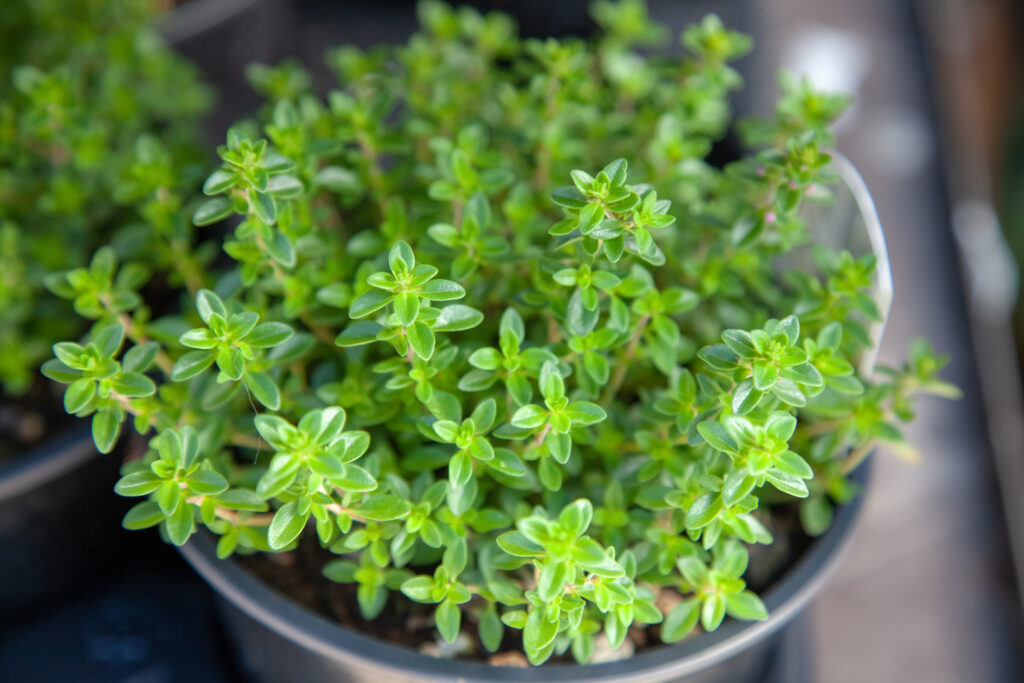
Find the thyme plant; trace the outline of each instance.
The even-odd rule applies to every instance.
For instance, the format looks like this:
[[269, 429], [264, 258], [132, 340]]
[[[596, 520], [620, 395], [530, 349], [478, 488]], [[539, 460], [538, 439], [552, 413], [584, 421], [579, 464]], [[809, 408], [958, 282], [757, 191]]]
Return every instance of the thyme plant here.
[[219, 537], [216, 553], [288, 552], [302, 542], [318, 543], [337, 557], [321, 568], [330, 581], [356, 584], [359, 610], [369, 620], [400, 600], [430, 605], [437, 632], [449, 642], [465, 631], [485, 652], [519, 646], [534, 665], [569, 650], [579, 663], [589, 661], [598, 637], [617, 649], [634, 629], [656, 624], [665, 643], [719, 627], [724, 618], [765, 619], [765, 606], [744, 580], [751, 545], [772, 543], [773, 515], [797, 505], [808, 534], [827, 529], [833, 504], [856, 495], [848, 473], [878, 442], [906, 447], [896, 423], [910, 419], [916, 392], [952, 393], [935, 375], [946, 360], [921, 343], [904, 367], [866, 378], [855, 369], [878, 311], [869, 293], [875, 260], [817, 249], [818, 271], [777, 273], [778, 258], [810, 240], [799, 207], [829, 196], [828, 126], [846, 102], [791, 81], [773, 118], [748, 126], [762, 149], [719, 168], [704, 160], [730, 126], [728, 95], [741, 81], [729, 62], [747, 53], [751, 42], [710, 15], [681, 34], [686, 56], [644, 55], [667, 31], [649, 20], [640, 1], [594, 3], [602, 34], [594, 40], [521, 40], [509, 17], [422, 2], [422, 30], [401, 47], [333, 50], [327, 57], [341, 84], [322, 101], [296, 64], [254, 67], [249, 74], [269, 100], [258, 118], [230, 130], [193, 221], [232, 226], [223, 249], [234, 263], [212, 284], [183, 280], [191, 303], [178, 315], [151, 320], [126, 270], [107, 249], [65, 279], [79, 311], [96, 322], [88, 339], [58, 343], [44, 371], [67, 386], [65, 408], [91, 421], [98, 449], [110, 451], [126, 423], [150, 440], [146, 457], [126, 463], [116, 493], [142, 499], [123, 520], [129, 530], [157, 526], [168, 541], [181, 546], [201, 527]]
[[55, 341], [82, 333], [83, 327], [65, 302], [45, 290], [48, 274], [86, 264], [93, 249], [112, 239], [118, 252], [144, 258], [147, 267], [161, 269], [178, 262], [173, 252], [188, 251], [190, 224], [180, 216], [183, 188], [197, 186], [204, 162], [196, 123], [210, 101], [193, 68], [164, 45], [151, 28], [153, 4], [148, 0], [5, 0], [0, 25], [0, 361], [0, 389], [13, 398], [29, 389]]

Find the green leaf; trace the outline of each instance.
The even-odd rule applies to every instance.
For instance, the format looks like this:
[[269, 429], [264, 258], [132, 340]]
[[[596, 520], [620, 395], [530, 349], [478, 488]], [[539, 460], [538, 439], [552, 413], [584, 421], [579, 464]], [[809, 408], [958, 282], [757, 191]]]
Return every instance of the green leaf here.
[[725, 611], [725, 606], [724, 599], [718, 594], [712, 594], [704, 598], [701, 613], [701, 624], [705, 631], [715, 631], [724, 619]]
[[710, 493], [705, 493], [696, 499], [687, 512], [686, 519], [686, 527], [689, 529], [699, 529], [705, 527], [715, 519], [722, 508], [722, 502], [721, 498]]
[[405, 241], [399, 240], [394, 243], [388, 253], [389, 266], [392, 272], [397, 278], [412, 271], [416, 264], [415, 257], [411, 248]]
[[267, 541], [272, 550], [282, 550], [298, 538], [305, 526], [309, 516], [308, 510], [305, 514], [299, 513], [297, 504], [293, 501], [285, 504], [275, 513], [268, 530]]
[[525, 651], [531, 663], [535, 665], [539, 664], [550, 656], [549, 646], [552, 645], [558, 632], [558, 621], [547, 621], [544, 615], [544, 610], [536, 607], [530, 610], [529, 615], [523, 630], [523, 642]]
[[336, 166], [327, 166], [319, 170], [312, 180], [315, 184], [326, 188], [336, 193], [343, 194], [353, 194], [357, 192], [361, 189], [361, 185], [358, 176], [352, 171]]
[[757, 356], [758, 354], [750, 333], [743, 330], [731, 329], [723, 332], [722, 339], [726, 346], [738, 356], [745, 359], [749, 359]]
[[790, 345], [796, 345], [798, 341], [800, 333], [799, 319], [795, 316], [791, 315], [779, 321], [776, 327], [776, 332], [785, 334]]
[[722, 490], [722, 497], [724, 505], [731, 506], [736, 504], [749, 494], [756, 484], [756, 477], [749, 475], [745, 470], [737, 470], [730, 473], [725, 479]]
[[134, 346], [125, 353], [122, 359], [122, 371], [128, 373], [145, 372], [150, 368], [155, 359], [160, 346], [155, 342], [148, 342]]
[[550, 602], [563, 593], [566, 585], [570, 579], [570, 568], [565, 562], [548, 561], [542, 568], [537, 585], [538, 597], [545, 602]]
[[217, 315], [225, 319], [228, 317], [227, 311], [220, 297], [215, 293], [206, 289], [201, 289], [196, 296], [196, 309], [204, 323], [209, 324], [213, 315]]
[[465, 305], [455, 304], [443, 308], [432, 328], [436, 332], [444, 332], [461, 331], [473, 328], [483, 322], [484, 317], [482, 312]]
[[762, 392], [756, 389], [753, 380], [748, 379], [741, 383], [734, 389], [731, 406], [734, 413], [739, 416], [745, 415], [752, 411], [760, 403], [764, 396]]
[[110, 358], [114, 357], [123, 342], [124, 336], [124, 328], [118, 324], [104, 326], [96, 332], [92, 337], [92, 342], [99, 348], [101, 356], [106, 358]]
[[226, 491], [228, 487], [228, 483], [226, 479], [215, 471], [200, 469], [187, 477], [185, 481], [189, 488], [189, 490], [198, 495], [209, 496], [217, 495]]
[[725, 609], [729, 616], [737, 619], [751, 621], [762, 621], [768, 619], [768, 612], [760, 598], [750, 590], [745, 590], [740, 593], [725, 594]]
[[514, 610], [512, 611], [507, 611], [501, 616], [501, 620], [503, 623], [511, 628], [523, 630], [527, 622], [528, 618], [528, 613], [524, 610]]
[[771, 393], [785, 403], [795, 407], [802, 407], [806, 405], [807, 401], [804, 395], [793, 381], [786, 378], [781, 378], [772, 388]]
[[466, 451], [461, 450], [453, 456], [449, 464], [449, 477], [451, 484], [454, 488], [461, 488], [465, 486], [473, 475], [473, 470], [472, 459]]
[[698, 598], [691, 598], [682, 601], [669, 612], [661, 626], [661, 638], [666, 643], [673, 643], [679, 641], [693, 631], [700, 617], [701, 603]]
[[267, 192], [261, 192], [257, 191], [249, 196], [249, 203], [250, 211], [262, 222], [268, 225], [272, 224], [276, 221], [277, 215], [277, 206], [274, 197]]
[[479, 436], [475, 436], [470, 443], [468, 448], [468, 452], [474, 459], [485, 462], [491, 460], [494, 456], [494, 450], [490, 443], [485, 437]]
[[804, 529], [810, 536], [818, 536], [825, 532], [831, 525], [834, 513], [831, 505], [824, 495], [818, 495], [806, 499], [800, 503], [800, 518]]
[[496, 402], [492, 397], [479, 403], [472, 413], [470, 417], [474, 424], [476, 434], [483, 434], [489, 431], [493, 425], [497, 414], [497, 406]]
[[362, 345], [376, 341], [378, 335], [384, 328], [380, 324], [373, 321], [357, 321], [344, 329], [335, 339], [335, 344], [341, 347], [348, 347]]
[[447, 301], [459, 299], [465, 296], [465, 291], [462, 286], [454, 282], [447, 280], [435, 279], [426, 283], [420, 288], [419, 293], [422, 296], [433, 301]]
[[122, 525], [125, 529], [132, 530], [139, 530], [155, 526], [164, 520], [164, 515], [155, 501], [146, 501], [133, 506], [125, 515], [122, 521]]
[[487, 651], [492, 653], [497, 652], [501, 644], [504, 634], [504, 627], [493, 604], [489, 604], [480, 615], [478, 622], [478, 631], [480, 640]]
[[450, 577], [457, 577], [466, 568], [468, 559], [468, 552], [465, 538], [459, 537], [451, 544], [446, 549], [443, 555], [443, 559], [442, 564], [448, 572]]
[[99, 452], [105, 454], [112, 451], [120, 432], [121, 424], [121, 419], [113, 408], [104, 408], [99, 410], [93, 415], [92, 424], [92, 438]]
[[274, 231], [271, 239], [264, 243], [265, 250], [275, 261], [287, 267], [293, 267], [296, 263], [296, 256], [295, 247], [290, 239], [285, 233], [278, 231]]
[[349, 316], [354, 319], [364, 318], [387, 306], [394, 299], [393, 295], [385, 291], [372, 289], [356, 298], [352, 303], [349, 310]]
[[362, 468], [355, 465], [347, 464], [343, 466], [343, 474], [333, 480], [339, 487], [347, 491], [360, 492], [371, 491], [377, 489], [377, 482], [371, 474]]
[[231, 489], [216, 495], [214, 499], [217, 504], [223, 507], [234, 510], [245, 511], [262, 512], [267, 510], [267, 503], [254, 492], [247, 489]]
[[177, 510], [184, 505], [184, 496], [182, 490], [176, 481], [172, 480], [163, 480], [157, 490], [155, 499], [161, 510], [165, 515], [170, 516]]
[[48, 378], [61, 383], [69, 384], [80, 378], [82, 374], [81, 370], [77, 370], [70, 368], [58, 359], [54, 358], [48, 360], [42, 365], [40, 370], [42, 374]]
[[738, 455], [738, 445], [730, 432], [725, 426], [720, 423], [712, 421], [705, 421], [697, 424], [697, 430], [707, 443], [717, 450], [734, 455]]
[[583, 360], [584, 368], [589, 376], [599, 385], [603, 385], [607, 383], [609, 378], [609, 367], [607, 359], [601, 354], [593, 352], [585, 352]]
[[774, 463], [780, 472], [789, 475], [805, 479], [811, 479], [814, 475], [813, 469], [801, 456], [791, 451], [787, 450], [775, 457]]
[[561, 467], [555, 462], [553, 458], [543, 458], [540, 462], [538, 469], [538, 476], [543, 486], [550, 491], [557, 491], [561, 489], [563, 478], [563, 472]]
[[358, 566], [350, 561], [344, 560], [332, 560], [323, 567], [322, 572], [325, 577], [333, 581], [340, 583], [352, 583], [358, 570]]
[[435, 338], [433, 333], [429, 327], [423, 322], [417, 321], [406, 329], [407, 338], [413, 350], [417, 356], [425, 360], [429, 360], [433, 356], [435, 345]]
[[627, 178], [628, 162], [623, 158], [619, 158], [614, 160], [605, 166], [602, 171], [609, 179], [613, 187], [624, 184]]
[[271, 410], [278, 410], [281, 402], [281, 396], [277, 384], [266, 374], [261, 372], [245, 370], [243, 374], [243, 382], [247, 388], [251, 391], [253, 396], [262, 404]]
[[811, 364], [811, 363], [806, 362], [787, 367], [782, 372], [783, 376], [799, 384], [803, 384], [810, 387], [819, 387], [824, 385], [824, 379], [818, 370]]
[[64, 408], [67, 413], [72, 414], [76, 413], [83, 408], [93, 399], [96, 394], [97, 383], [94, 379], [88, 378], [82, 378], [74, 381], [66, 388], [64, 395]]
[[498, 350], [490, 347], [475, 350], [469, 357], [468, 361], [473, 367], [485, 370], [497, 370], [501, 365], [502, 361], [502, 357]]
[[510, 531], [504, 533], [497, 537], [496, 541], [498, 546], [505, 552], [516, 557], [537, 557], [543, 555], [545, 551], [543, 547], [527, 538], [521, 531]]
[[366, 519], [380, 522], [396, 520], [408, 516], [412, 508], [408, 501], [393, 495], [383, 494], [373, 494], [368, 496], [358, 505], [353, 508], [352, 512], [357, 515]]
[[565, 186], [557, 189], [552, 192], [551, 197], [552, 201], [561, 206], [572, 209], [581, 209], [587, 206], [588, 202], [586, 197], [576, 188], [571, 186]]
[[513, 426], [525, 429], [535, 429], [540, 427], [547, 421], [548, 415], [548, 411], [535, 404], [529, 404], [518, 409], [513, 415], [510, 421]]
[[586, 401], [577, 401], [569, 404], [565, 410], [565, 413], [574, 425], [583, 426], [589, 426], [600, 422], [606, 419], [607, 415], [603, 408], [594, 403]]
[[589, 528], [593, 515], [593, 507], [591, 502], [587, 499], [581, 498], [564, 507], [560, 513], [558, 519], [559, 526], [572, 538], [576, 538], [582, 535]]
[[569, 434], [550, 431], [545, 437], [544, 442], [547, 446], [552, 457], [561, 464], [567, 463], [571, 455], [572, 440]]
[[759, 391], [766, 391], [771, 388], [779, 377], [779, 368], [774, 362], [762, 361], [755, 361], [753, 365], [753, 373], [754, 387]]
[[766, 475], [767, 481], [779, 490], [790, 495], [801, 498], [806, 498], [809, 494], [806, 483], [799, 477], [787, 474], [777, 470], [771, 470]]
[[440, 634], [444, 640], [450, 643], [454, 642], [459, 633], [461, 622], [461, 611], [456, 603], [450, 599], [446, 599], [439, 605], [435, 611], [435, 624]]
[[121, 374], [112, 379], [111, 386], [117, 393], [130, 398], [136, 398], [150, 396], [156, 392], [156, 385], [147, 377], [139, 373], [129, 373]]
[[544, 363], [540, 373], [539, 384], [542, 395], [549, 401], [559, 398], [565, 395], [565, 387], [563, 379], [555, 363], [549, 361]]
[[158, 477], [150, 471], [139, 471], [130, 473], [121, 478], [114, 487], [114, 491], [119, 495], [129, 497], [134, 497], [147, 495], [158, 489], [163, 480]]
[[203, 194], [210, 196], [220, 194], [234, 186], [235, 182], [235, 173], [224, 169], [218, 169], [209, 176], [202, 187]]
[[248, 344], [256, 348], [264, 348], [273, 347], [286, 341], [292, 337], [294, 333], [291, 327], [286, 324], [277, 322], [264, 322], [256, 326], [243, 340]]
[[402, 292], [394, 296], [393, 305], [395, 314], [399, 325], [405, 327], [411, 326], [419, 314], [420, 304], [418, 295], [411, 292]]
[[194, 529], [193, 506], [189, 504], [182, 504], [170, 515], [166, 517], [165, 524], [168, 536], [172, 543], [178, 546], [184, 545]]
[[221, 221], [234, 213], [234, 208], [233, 203], [230, 199], [223, 197], [218, 197], [204, 202], [197, 208], [193, 215], [192, 220], [196, 226], [206, 226]]
[[271, 194], [277, 197], [288, 198], [300, 196], [304, 191], [304, 187], [301, 181], [293, 176], [283, 174], [279, 174], [271, 177], [268, 183], [267, 191]]
[[402, 583], [400, 587], [400, 591], [412, 600], [416, 602], [425, 603], [433, 603], [438, 602], [432, 598], [435, 583], [432, 578], [425, 576], [418, 576], [409, 579]]

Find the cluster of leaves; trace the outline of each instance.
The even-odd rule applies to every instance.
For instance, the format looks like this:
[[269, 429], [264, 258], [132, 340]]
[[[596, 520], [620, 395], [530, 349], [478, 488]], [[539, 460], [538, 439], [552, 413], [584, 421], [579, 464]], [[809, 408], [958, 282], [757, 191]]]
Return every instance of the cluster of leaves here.
[[[195, 289], [195, 310], [151, 322], [138, 315], [137, 279], [101, 252], [90, 269], [68, 277], [80, 307], [100, 320], [86, 344], [59, 344], [46, 372], [69, 385], [68, 410], [93, 417], [98, 447], [109, 451], [124, 420], [152, 439], [146, 457], [126, 464], [117, 492], [144, 498], [124, 520], [129, 529], [159, 525], [168, 540], [181, 545], [201, 525], [220, 537], [218, 553], [291, 550], [304, 538], [339, 556], [322, 570], [333, 581], [355, 584], [361, 613], [373, 619], [391, 599], [430, 604], [442, 639], [475, 632], [481, 649], [494, 652], [515, 632], [532, 664], [566, 652], [587, 662], [599, 638], [617, 649], [634, 629], [656, 623], [665, 642], [717, 628], [724, 618], [764, 619], [765, 607], [744, 581], [749, 545], [772, 543], [772, 508], [799, 499], [809, 533], [825, 530], [832, 505], [854, 494], [846, 473], [875, 443], [901, 441], [896, 422], [910, 417], [912, 393], [950, 390], [935, 378], [944, 360], [920, 346], [907, 367], [876, 383], [853, 366], [870, 342], [866, 325], [880, 316], [870, 296], [874, 259], [819, 250], [820, 269], [778, 276], [779, 257], [811, 239], [798, 211], [805, 200], [828, 198], [829, 160], [815, 125], [792, 126], [802, 112], [803, 92], [784, 96], [777, 119], [760, 125], [772, 145], [718, 169], [704, 159], [729, 122], [727, 95], [740, 81], [727, 62], [746, 53], [750, 39], [726, 30], [714, 16], [684, 31], [685, 58], [642, 56], [638, 50], [666, 35], [635, 0], [593, 6], [605, 33], [594, 41], [519, 40], [510, 18], [422, 2], [423, 30], [402, 47], [330, 52], [342, 86], [321, 100], [296, 64], [254, 67], [249, 73], [269, 101], [259, 118], [231, 129], [193, 220], [199, 225], [234, 219], [224, 249], [236, 263], [208, 289]], [[105, 298], [119, 302], [116, 313], [94, 305]]]
[[151, 28], [153, 3], [146, 0], [81, 1], [77, 0], [13, 0], [4, 3], [0, 42], [0, 273], [0, 388], [11, 397], [29, 389], [53, 342], [82, 332], [66, 303], [45, 291], [48, 275], [86, 264], [93, 250], [113, 239], [120, 254], [138, 256], [155, 268], [171, 266], [174, 253], [189, 252], [190, 223], [181, 217], [182, 188], [191, 188], [200, 178], [203, 159], [197, 124], [210, 99], [193, 68], [160, 41]]

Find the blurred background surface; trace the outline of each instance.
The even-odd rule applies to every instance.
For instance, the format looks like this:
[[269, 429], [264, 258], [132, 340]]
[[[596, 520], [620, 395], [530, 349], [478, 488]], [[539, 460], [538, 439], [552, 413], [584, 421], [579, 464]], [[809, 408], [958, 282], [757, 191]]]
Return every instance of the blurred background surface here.
[[[1024, 40], [1021, 8], [1011, 0], [834, 0], [710, 1], [650, 0], [651, 12], [674, 30], [709, 11], [717, 11], [730, 26], [754, 34], [758, 48], [741, 66], [748, 88], [736, 102], [740, 113], [766, 113], [777, 95], [775, 71], [783, 66], [808, 75], [821, 87], [853, 93], [857, 102], [839, 124], [837, 147], [859, 167], [876, 201], [893, 264], [895, 298], [880, 361], [899, 364], [910, 339], [925, 335], [954, 360], [946, 377], [965, 389], [961, 402], [926, 401], [909, 435], [925, 456], [916, 466], [885, 452], [877, 454], [866, 507], [854, 545], [816, 605], [795, 630], [775, 675], [779, 681], [1022, 681], [1020, 562], [1024, 546], [1024, 453], [1017, 334], [1024, 330], [1024, 317], [1017, 309], [1017, 273], [1024, 247], [1024, 100], [1020, 90]], [[0, 636], [0, 681], [237, 681], [214, 647], [217, 627], [204, 588], [173, 553], [152, 540], [133, 539], [125, 574], [82, 586], [79, 594]], [[221, 104], [209, 127], [213, 138], [259, 102], [242, 80], [243, 65], [254, 60], [274, 63], [291, 54], [318, 68], [324, 47], [349, 41], [363, 45], [404, 39], [416, 26], [412, 1], [332, 2], [324, 0], [226, 0], [183, 4], [190, 12], [239, 10], [243, 38], [229, 38], [221, 27], [192, 36], [180, 14], [164, 27], [169, 35], [179, 34], [182, 51], [206, 66], [209, 79], [222, 90]], [[477, 7], [516, 9], [526, 35], [588, 31], [585, 1], [479, 0]], [[167, 638], [194, 643], [189, 661], [166, 660]]]

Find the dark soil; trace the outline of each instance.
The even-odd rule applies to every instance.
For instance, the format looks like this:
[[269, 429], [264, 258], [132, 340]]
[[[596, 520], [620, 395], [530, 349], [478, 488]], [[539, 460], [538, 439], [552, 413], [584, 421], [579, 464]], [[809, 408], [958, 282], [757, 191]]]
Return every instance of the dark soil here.
[[[330, 581], [321, 575], [321, 567], [337, 557], [321, 547], [315, 536], [307, 534], [301, 539], [299, 547], [290, 553], [240, 556], [236, 560], [268, 584], [309, 609], [356, 632], [428, 654], [439, 654], [433, 624], [433, 606], [415, 603], [392, 591], [385, 609], [377, 619], [369, 622], [361, 617], [356, 597], [356, 584], [341, 584]], [[766, 522], [774, 537], [774, 544], [750, 546], [750, 563], [745, 577], [750, 588], [761, 593], [778, 581], [808, 549], [812, 540], [801, 530], [796, 503], [773, 506], [771, 519]], [[458, 657], [465, 660], [488, 661], [495, 664], [527, 664], [520, 654], [522, 648], [519, 632], [508, 628], [498, 655], [491, 655], [478, 643], [472, 613], [464, 612], [462, 633], [470, 639]], [[628, 637], [637, 652], [661, 645], [658, 624], [645, 629], [631, 628]], [[668, 593], [659, 599], [663, 608], [678, 602], [678, 597]], [[573, 661], [570, 653], [560, 657], [553, 657], [551, 661]], [[419, 573], [431, 574], [431, 568], [413, 568]]]
[[75, 418], [64, 413], [62, 399], [64, 387], [40, 376], [31, 389], [24, 396], [10, 397], [0, 394], [0, 464], [35, 447], [47, 438], [64, 431]]

